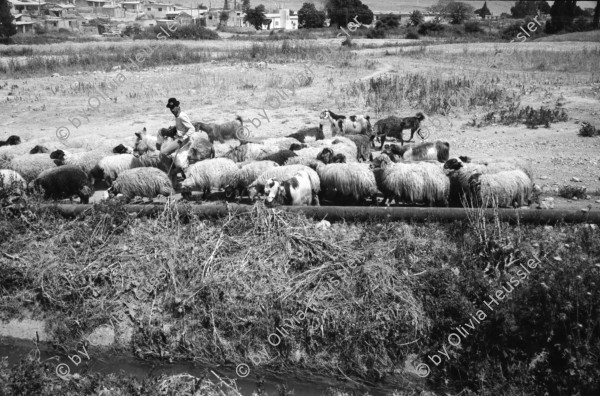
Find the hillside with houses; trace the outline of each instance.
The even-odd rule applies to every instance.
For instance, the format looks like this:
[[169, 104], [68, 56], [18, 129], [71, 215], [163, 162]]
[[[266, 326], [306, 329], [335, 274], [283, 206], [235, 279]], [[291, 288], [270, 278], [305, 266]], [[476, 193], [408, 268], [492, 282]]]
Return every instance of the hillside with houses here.
[[[60, 0], [56, 1], [32, 0], [8, 0], [12, 6], [11, 11], [14, 16], [18, 31], [20, 35], [33, 34], [40, 31], [57, 31], [89, 35], [94, 34], [107, 36], [118, 35], [129, 26], [137, 25], [141, 28], [170, 24], [188, 25], [193, 24], [214, 29], [220, 26], [232, 28], [255, 30], [248, 22], [244, 22], [245, 13], [241, 8], [241, 1], [209, 1], [208, 5], [198, 4], [182, 5], [178, 3], [152, 1], [148, 0], [134, 1], [100, 0]], [[267, 2], [265, 17], [267, 21], [262, 25], [262, 30], [297, 30], [299, 26], [297, 11], [302, 5], [298, 2], [281, 3]], [[427, 13], [427, 7], [434, 4], [433, 0], [416, 2], [392, 2], [380, 0], [369, 3], [374, 15], [374, 23], [385, 15], [391, 14], [399, 16], [402, 21], [407, 21], [411, 11], [418, 10], [423, 12], [425, 21], [433, 19], [435, 15]], [[512, 2], [502, 1], [488, 1], [489, 7], [492, 13], [486, 19], [499, 19], [502, 14], [509, 11]], [[317, 8], [325, 7], [322, 2], [316, 1]]]

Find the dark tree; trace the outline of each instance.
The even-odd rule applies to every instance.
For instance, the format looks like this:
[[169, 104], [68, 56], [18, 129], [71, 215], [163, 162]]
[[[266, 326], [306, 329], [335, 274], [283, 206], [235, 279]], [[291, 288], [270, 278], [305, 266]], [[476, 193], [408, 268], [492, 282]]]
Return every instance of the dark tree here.
[[223, 9], [225, 10], [229, 10], [229, 4], [228, 0], [224, 0], [224, 5]]
[[225, 25], [226, 25], [229, 18], [229, 12], [228, 12], [224, 10], [224, 11], [221, 12], [219, 16], [220, 24]]
[[536, 16], [538, 9], [536, 2], [532, 1], [524, 0], [520, 0], [516, 2], [514, 7], [511, 7], [511, 13], [514, 18], [523, 18], [527, 16]]
[[541, 13], [545, 14], [549, 14], [551, 9], [551, 8], [547, 1], [538, 1], [536, 2], [537, 8], [540, 12]]
[[14, 22], [14, 18], [11, 13], [10, 9], [12, 5], [6, 0], [0, 0], [0, 40], [7, 42], [9, 38], [17, 33], [17, 29]]
[[391, 14], [387, 14], [382, 16], [379, 20], [376, 25], [377, 28], [381, 28], [387, 30], [394, 29], [398, 27], [402, 18], [398, 15]]
[[250, 0], [243, 0], [242, 3], [242, 9], [244, 12], [249, 9], [250, 9]]
[[576, 15], [576, 0], [556, 0], [552, 6], [550, 11], [551, 19], [551, 31], [556, 32], [564, 29], [567, 27], [571, 26]]
[[318, 11], [313, 3], [304, 3], [302, 7], [298, 12], [298, 21], [300, 26], [304, 28], [322, 28], [326, 19], [326, 15], [324, 11]]
[[598, 0], [597, 3], [594, 14], [593, 21], [593, 27], [596, 29], [598, 29], [600, 24], [599, 25], [600, 17], [600, 0]]
[[346, 27], [349, 22], [354, 22], [354, 17], [360, 24], [369, 25], [373, 22], [373, 14], [367, 5], [363, 4], [360, 0], [328, 0], [326, 7], [327, 12], [332, 24], [336, 24], [341, 27]]
[[486, 1], [481, 9], [474, 11], [474, 13], [478, 15], [483, 19], [485, 19], [485, 16], [490, 15], [491, 15], [491, 13], [487, 6], [487, 1]]
[[446, 7], [445, 13], [446, 12], [452, 24], [461, 24], [465, 21], [471, 18], [471, 17], [474, 12], [474, 8], [470, 5], [465, 3], [459, 2], [450, 2]]
[[264, 5], [260, 4], [260, 5], [254, 8], [255, 9], [250, 8], [246, 10], [246, 15], [244, 18], [244, 22], [247, 22], [254, 26], [256, 30], [262, 30], [262, 25], [266, 23], [267, 19], [265, 15], [265, 9]]
[[424, 22], [424, 17], [421, 11], [417, 10], [414, 10], [410, 15], [410, 17], [409, 18], [411, 23], [415, 26], [416, 26]]

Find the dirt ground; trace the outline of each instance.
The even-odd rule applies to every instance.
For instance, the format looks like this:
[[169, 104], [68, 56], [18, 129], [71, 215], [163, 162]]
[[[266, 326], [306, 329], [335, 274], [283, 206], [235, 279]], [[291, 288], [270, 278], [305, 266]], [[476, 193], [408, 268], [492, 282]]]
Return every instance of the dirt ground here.
[[[424, 60], [403, 56], [403, 51], [411, 51], [416, 47], [356, 50], [358, 62], [365, 67], [339, 69], [317, 64], [277, 64], [224, 62], [145, 69], [138, 72], [121, 71], [85, 73], [64, 76], [6, 80], [7, 86], [0, 90], [0, 140], [16, 133], [28, 144], [40, 139], [61, 143], [56, 136], [57, 128], [68, 127], [71, 139], [83, 140], [93, 145], [97, 139], [107, 138], [131, 145], [133, 141], [133, 133], [146, 127], [151, 133], [174, 122], [173, 117], [165, 106], [168, 97], [176, 97], [193, 120], [220, 122], [231, 120], [239, 113], [247, 123], [254, 122], [250, 129], [254, 138], [285, 136], [303, 127], [317, 125], [320, 112], [326, 108], [335, 109], [344, 114], [360, 113], [373, 114], [371, 109], [348, 106], [341, 109], [335, 106], [334, 93], [351, 81], [389, 74], [421, 73], [426, 74], [455, 73], [468, 75], [477, 69], [481, 71], [481, 65], [460, 64], [444, 61], [444, 55], [464, 52], [465, 44], [430, 46]], [[522, 104], [553, 106], [558, 100], [569, 114], [569, 121], [553, 124], [548, 128], [528, 129], [523, 125], [511, 126], [495, 125], [479, 128], [466, 125], [476, 115], [481, 116], [484, 112], [451, 114], [447, 117], [440, 117], [441, 127], [428, 125], [431, 135], [429, 140], [441, 139], [450, 143], [451, 155], [468, 155], [474, 157], [489, 157], [509, 156], [532, 160], [537, 183], [547, 195], [554, 195], [557, 208], [591, 208], [600, 210], [600, 137], [586, 138], [577, 135], [581, 121], [587, 121], [599, 127], [600, 97], [600, 76], [581, 74], [570, 75], [571, 85], [554, 86], [547, 84], [543, 96], [538, 90], [522, 97]], [[305, 69], [307, 65], [316, 78], [309, 87], [296, 88], [296, 93], [282, 98], [280, 107], [270, 106], [266, 98], [278, 90], [290, 93], [283, 87]], [[571, 51], [584, 48], [599, 48], [600, 44], [575, 42], [539, 43], [521, 43], [519, 48], [555, 51]], [[585, 185], [591, 196], [590, 200], [568, 201], [555, 196], [559, 185]], [[100, 89], [100, 93], [70, 89], [79, 82], [99, 85], [104, 81], [121, 78], [116, 90]], [[491, 68], [484, 66], [483, 71], [507, 78], [523, 71], [502, 69], [502, 58]], [[469, 46], [468, 51], [487, 52], [508, 49], [507, 44], [478, 44]], [[420, 109], [405, 108], [397, 110], [396, 115], [411, 115]], [[552, 80], [555, 73], [545, 72], [541, 80]], [[388, 114], [372, 116], [373, 122]], [[379, 40], [355, 40], [372, 44]], [[97, 106], [95, 110], [89, 109], [89, 104]], [[330, 45], [339, 45], [339, 39]], [[381, 39], [380, 44], [391, 42]], [[234, 45], [245, 46], [238, 41]]]

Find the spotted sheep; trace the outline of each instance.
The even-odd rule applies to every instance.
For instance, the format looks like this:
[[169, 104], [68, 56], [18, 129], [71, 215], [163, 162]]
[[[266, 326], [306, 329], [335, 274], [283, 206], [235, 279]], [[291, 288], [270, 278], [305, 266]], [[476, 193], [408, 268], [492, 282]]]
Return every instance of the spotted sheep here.
[[319, 206], [319, 201], [317, 195], [313, 190], [310, 177], [306, 171], [300, 171], [288, 180], [283, 181], [276, 179], [268, 179], [265, 186], [265, 193], [269, 194], [266, 200], [267, 204], [272, 204], [277, 198], [277, 202], [294, 206], [310, 205], [313, 204]]

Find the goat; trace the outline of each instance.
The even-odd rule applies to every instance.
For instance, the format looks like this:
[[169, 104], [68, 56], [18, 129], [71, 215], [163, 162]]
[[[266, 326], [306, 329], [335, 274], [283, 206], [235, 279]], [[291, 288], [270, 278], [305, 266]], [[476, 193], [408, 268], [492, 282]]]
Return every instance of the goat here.
[[332, 137], [338, 134], [361, 134], [371, 136], [373, 129], [368, 115], [354, 115], [347, 117], [343, 115], [339, 115], [334, 113], [329, 110], [325, 110], [320, 115], [321, 120], [329, 120], [332, 133]]
[[374, 128], [375, 133], [370, 136], [373, 148], [375, 147], [374, 138], [381, 138], [381, 145], [380, 150], [382, 150], [386, 139], [386, 137], [391, 137], [400, 141], [402, 146], [404, 142], [402, 131], [405, 129], [411, 128], [411, 134], [408, 141], [412, 140], [415, 132], [419, 130], [421, 126], [421, 122], [427, 117], [420, 112], [412, 117], [405, 117], [403, 118], [394, 116], [390, 116], [376, 122]]

